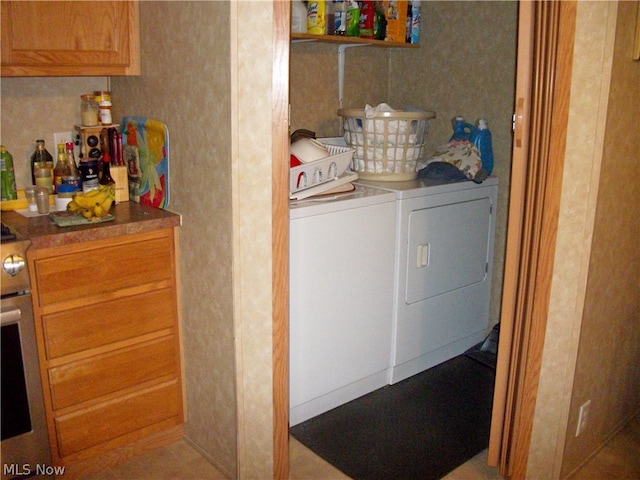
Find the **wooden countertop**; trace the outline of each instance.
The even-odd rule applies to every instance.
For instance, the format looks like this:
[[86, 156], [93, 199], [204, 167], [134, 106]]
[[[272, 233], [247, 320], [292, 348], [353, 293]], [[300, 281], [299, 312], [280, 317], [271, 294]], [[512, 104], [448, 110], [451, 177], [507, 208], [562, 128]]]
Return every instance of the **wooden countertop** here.
[[165, 228], [173, 228], [181, 225], [181, 216], [170, 211], [147, 206], [131, 201], [118, 203], [109, 212], [115, 216], [114, 221], [66, 227], [58, 227], [48, 215], [27, 218], [13, 211], [2, 212], [2, 222], [10, 228], [20, 240], [31, 240], [31, 248], [45, 248], [79, 242], [97, 240], [116, 236], [139, 233]]

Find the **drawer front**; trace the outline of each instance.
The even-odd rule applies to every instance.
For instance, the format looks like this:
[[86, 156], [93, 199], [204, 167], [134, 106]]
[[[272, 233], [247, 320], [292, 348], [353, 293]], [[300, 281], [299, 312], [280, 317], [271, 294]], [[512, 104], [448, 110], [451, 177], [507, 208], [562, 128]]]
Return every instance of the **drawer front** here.
[[152, 238], [144, 242], [127, 243], [98, 249], [82, 250], [67, 254], [36, 260], [35, 265], [36, 284], [38, 288], [38, 300], [40, 306], [66, 301], [145, 284], [172, 279], [174, 268], [172, 260], [173, 245], [171, 236], [167, 235], [159, 238]]
[[89, 359], [55, 367], [49, 370], [50, 385], [54, 409], [59, 409], [83, 402], [167, 376], [178, 377], [175, 337], [171, 335], [163, 338], [93, 357]]
[[163, 289], [132, 296], [118, 298], [113, 300], [42, 316], [46, 353], [49, 360], [70, 354], [124, 340], [174, 326], [176, 322], [175, 292], [171, 289]]
[[181, 421], [180, 393], [177, 382], [172, 381], [117, 400], [101, 404], [93, 408], [56, 418], [55, 423], [60, 458], [111, 440], [170, 418], [176, 416], [176, 423]]

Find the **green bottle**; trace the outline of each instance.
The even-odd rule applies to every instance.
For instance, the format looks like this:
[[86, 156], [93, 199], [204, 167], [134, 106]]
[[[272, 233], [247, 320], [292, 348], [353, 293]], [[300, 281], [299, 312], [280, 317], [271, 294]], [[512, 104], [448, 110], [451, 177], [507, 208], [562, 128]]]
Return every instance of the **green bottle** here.
[[1, 144], [0, 151], [1, 193], [1, 201], [9, 200], [13, 200], [17, 199], [17, 195], [15, 179], [15, 175], [12, 155], [7, 150], [5, 146]]

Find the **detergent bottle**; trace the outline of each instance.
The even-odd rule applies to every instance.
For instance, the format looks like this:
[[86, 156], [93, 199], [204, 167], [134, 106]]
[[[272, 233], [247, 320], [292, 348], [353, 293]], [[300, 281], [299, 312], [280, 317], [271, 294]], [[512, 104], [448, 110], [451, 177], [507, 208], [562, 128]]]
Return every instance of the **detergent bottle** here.
[[300, 0], [294, 0], [292, 4], [291, 11], [291, 33], [307, 33], [307, 8], [304, 3]]
[[449, 141], [458, 140], [469, 140], [471, 134], [474, 129], [473, 125], [465, 122], [463, 116], [456, 116], [452, 121], [454, 132]]
[[491, 134], [488, 128], [488, 124], [486, 119], [478, 119], [478, 127], [474, 129], [469, 138], [469, 139], [479, 150], [483, 168], [489, 176], [493, 170], [494, 158], [492, 148], [492, 141]]

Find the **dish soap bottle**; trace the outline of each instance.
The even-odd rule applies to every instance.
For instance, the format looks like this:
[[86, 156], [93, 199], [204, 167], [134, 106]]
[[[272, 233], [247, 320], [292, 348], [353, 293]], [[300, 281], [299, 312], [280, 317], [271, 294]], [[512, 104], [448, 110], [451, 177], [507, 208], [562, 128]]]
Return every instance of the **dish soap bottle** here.
[[12, 155], [7, 150], [5, 146], [1, 144], [0, 149], [0, 160], [1, 190], [1, 201], [10, 200], [17, 200], [17, 193], [15, 179], [15, 175]]
[[490, 175], [493, 169], [494, 159], [492, 148], [492, 139], [491, 134], [488, 128], [488, 124], [486, 119], [478, 119], [478, 126], [471, 134], [469, 140], [479, 149], [483, 169]]

